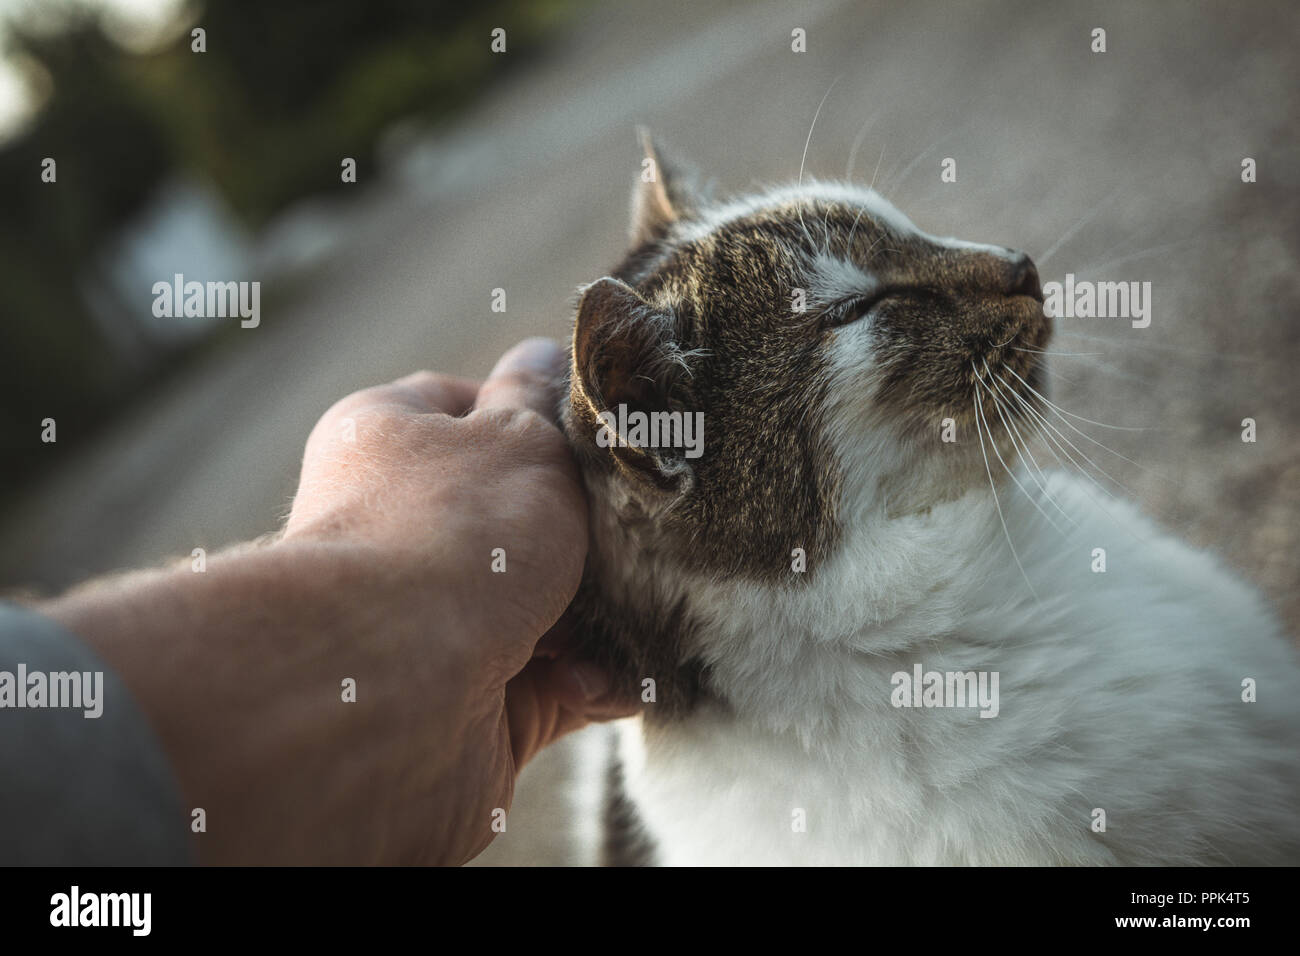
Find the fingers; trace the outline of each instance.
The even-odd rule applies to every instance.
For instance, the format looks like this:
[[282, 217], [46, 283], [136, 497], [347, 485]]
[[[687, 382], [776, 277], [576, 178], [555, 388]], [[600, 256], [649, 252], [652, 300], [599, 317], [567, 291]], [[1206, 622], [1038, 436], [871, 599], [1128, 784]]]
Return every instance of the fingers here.
[[331, 430], [338, 421], [364, 410], [380, 406], [394, 406], [420, 414], [439, 413], [454, 417], [462, 417], [471, 409], [481, 383], [475, 380], [425, 371], [419, 371], [389, 383], [363, 389], [338, 400], [322, 417], [316, 428]]
[[533, 650], [533, 657], [538, 658], [555, 659], [576, 651], [576, 639], [571, 611], [567, 608], [557, 621], [538, 640]]
[[626, 700], [611, 692], [608, 676], [593, 663], [571, 659], [550, 660], [538, 658], [531, 661], [506, 687], [506, 708], [512, 748], [517, 769], [522, 768], [535, 754], [561, 737], [594, 722], [632, 716], [639, 711], [639, 702]]
[[464, 416], [474, 405], [481, 383], [475, 380], [425, 371], [420, 371], [399, 379], [387, 386], [382, 386], [380, 390], [391, 393], [395, 404], [404, 404], [419, 412], [438, 412], [456, 417]]
[[339, 403], [349, 407], [386, 404], [404, 406], [419, 413], [440, 413], [459, 418], [475, 408], [527, 408], [552, 421], [555, 415], [561, 378], [566, 364], [566, 355], [554, 342], [543, 338], [530, 338], [511, 349], [499, 360], [486, 381], [424, 371], [415, 372], [390, 383], [358, 392]]
[[480, 389], [474, 406], [476, 410], [492, 408], [525, 408], [534, 411], [549, 421], [554, 421], [559, 398], [560, 381], [566, 365], [565, 353], [553, 342], [542, 338], [530, 338], [509, 350], [498, 362]]
[[610, 680], [605, 670], [592, 662], [571, 659], [557, 662], [550, 672], [547, 687], [561, 707], [581, 716], [584, 723], [632, 716], [639, 711], [639, 701], [624, 699], [612, 691]]

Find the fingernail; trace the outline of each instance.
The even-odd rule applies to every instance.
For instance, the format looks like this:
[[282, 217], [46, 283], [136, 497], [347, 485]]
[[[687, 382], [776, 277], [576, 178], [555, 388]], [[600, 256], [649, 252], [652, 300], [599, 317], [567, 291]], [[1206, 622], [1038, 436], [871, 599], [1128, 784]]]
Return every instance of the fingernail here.
[[603, 669], [590, 662], [577, 662], [570, 667], [570, 671], [581, 690], [585, 699], [589, 701], [601, 697], [608, 691], [610, 684], [609, 677]]

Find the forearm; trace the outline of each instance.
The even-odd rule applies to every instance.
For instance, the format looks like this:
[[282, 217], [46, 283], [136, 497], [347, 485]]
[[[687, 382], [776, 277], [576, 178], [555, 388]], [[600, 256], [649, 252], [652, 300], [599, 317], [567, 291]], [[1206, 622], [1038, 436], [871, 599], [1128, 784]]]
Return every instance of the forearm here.
[[[353, 859], [348, 848], [332, 845], [331, 823], [357, 808], [340, 806], [365, 788], [347, 780], [392, 757], [381, 752], [386, 742], [398, 747], [400, 734], [375, 733], [375, 719], [391, 720], [391, 711], [376, 708], [392, 668], [409, 665], [386, 658], [381, 643], [403, 641], [403, 619], [382, 621], [387, 605], [382, 567], [372, 561], [363, 576], [354, 548], [281, 543], [243, 547], [211, 557], [202, 573], [188, 567], [140, 572], [94, 582], [40, 608], [82, 638], [122, 677], [155, 729], [172, 764], [189, 809], [204, 809], [209, 830], [196, 838], [200, 859], [208, 862]], [[360, 684], [355, 703], [343, 700], [344, 677]], [[341, 633], [366, 637], [355, 644], [321, 637]]]

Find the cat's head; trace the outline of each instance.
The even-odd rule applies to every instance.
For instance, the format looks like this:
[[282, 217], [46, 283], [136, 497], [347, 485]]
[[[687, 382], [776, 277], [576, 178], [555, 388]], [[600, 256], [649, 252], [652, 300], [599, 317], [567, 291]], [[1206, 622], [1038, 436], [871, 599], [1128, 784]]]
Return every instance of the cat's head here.
[[[927, 236], [874, 191], [845, 185], [813, 184], [773, 189], [724, 203], [708, 201], [681, 172], [660, 159], [647, 139], [643, 173], [634, 196], [630, 251], [613, 273], [584, 288], [575, 323], [566, 428], [591, 485], [625, 524], [654, 530], [640, 539], [679, 563], [710, 575], [789, 580], [791, 551], [802, 547], [812, 567], [833, 550], [844, 526], [858, 519], [918, 512], [990, 480], [984, 463], [1012, 453], [1007, 423], [1029, 415], [1045, 388], [1040, 354], [1050, 334], [1036, 271], [1028, 257], [1011, 249]], [[670, 430], [702, 412], [703, 436]], [[670, 436], [692, 447], [661, 447]]]

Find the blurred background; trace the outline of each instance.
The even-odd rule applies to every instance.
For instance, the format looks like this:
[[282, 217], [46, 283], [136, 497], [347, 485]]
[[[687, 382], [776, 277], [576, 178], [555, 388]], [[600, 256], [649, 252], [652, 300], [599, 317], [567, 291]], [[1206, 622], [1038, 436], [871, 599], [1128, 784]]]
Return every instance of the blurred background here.
[[[642, 122], [728, 194], [797, 177], [807, 147], [806, 175], [871, 182], [926, 231], [1023, 248], [1038, 259], [1044, 281], [1078, 278], [1152, 282], [1153, 322], [1144, 330], [1117, 319], [1061, 319], [1053, 347], [1054, 399], [1068, 411], [1133, 432], [1076, 422], [1108, 450], [1075, 437], [1113, 494], [1137, 499], [1170, 530], [1213, 550], [1271, 596], [1292, 636], [1300, 629], [1300, 422], [1297, 137], [1299, 7], [1291, 2], [783, 2], [488, 0], [484, 2], [180, 0], [0, 1], [0, 592], [53, 591], [96, 573], [220, 546], [274, 529], [292, 495], [303, 439], [320, 413], [342, 394], [424, 367], [481, 377], [503, 349], [527, 334], [567, 335], [575, 287], [603, 275], [623, 252], [629, 191], [640, 166], [634, 127]], [[552, 749], [525, 772], [508, 831], [481, 863], [582, 863], [593, 823], [592, 794], [571, 785], [576, 742]], [[178, 273], [189, 279], [261, 281], [261, 325], [244, 330], [237, 319], [154, 318], [152, 285]], [[1241, 442], [1242, 419], [1257, 421], [1258, 442]], [[956, 159], [957, 182], [940, 181], [941, 161]], [[356, 183], [342, 182], [341, 161], [356, 159]], [[1257, 161], [1257, 182], [1241, 182], [1245, 157]], [[507, 290], [507, 312], [491, 311], [495, 288]], [[41, 441], [45, 418], [57, 421], [57, 442]], [[806, 30], [806, 53], [791, 50], [793, 29]], [[506, 30], [506, 52], [491, 51], [493, 29]], [[1106, 29], [1106, 52], [1092, 52], [1095, 27]], [[57, 181], [42, 182], [44, 159], [56, 160]], [[206, 52], [193, 52], [192, 29], [203, 28]]]

